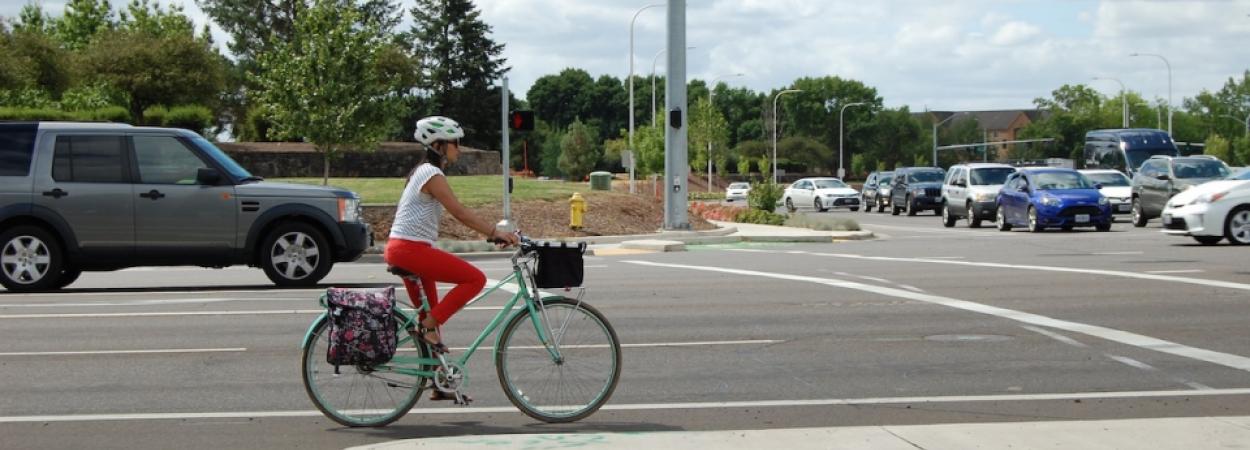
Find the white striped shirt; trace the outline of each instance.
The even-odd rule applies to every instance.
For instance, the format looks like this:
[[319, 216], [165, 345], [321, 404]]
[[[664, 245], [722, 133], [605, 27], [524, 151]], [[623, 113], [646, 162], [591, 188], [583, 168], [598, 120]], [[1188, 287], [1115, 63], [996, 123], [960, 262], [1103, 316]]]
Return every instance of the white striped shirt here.
[[432, 177], [444, 174], [439, 168], [427, 163], [422, 163], [415, 171], [407, 184], [399, 202], [389, 236], [392, 240], [396, 238], [433, 244], [438, 238], [438, 229], [443, 209], [441, 204], [432, 196], [421, 191], [423, 187]]

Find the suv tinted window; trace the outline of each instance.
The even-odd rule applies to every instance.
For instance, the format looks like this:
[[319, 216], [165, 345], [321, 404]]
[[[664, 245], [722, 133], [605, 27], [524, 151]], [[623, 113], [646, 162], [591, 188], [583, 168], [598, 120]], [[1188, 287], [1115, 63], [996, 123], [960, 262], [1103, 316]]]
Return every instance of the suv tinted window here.
[[197, 170], [210, 167], [180, 141], [174, 137], [160, 136], [135, 136], [133, 139], [136, 161], [139, 171], [140, 178], [139, 182], [146, 184], [196, 184]]
[[1008, 176], [1016, 171], [1014, 168], [1004, 167], [998, 168], [983, 168], [971, 170], [971, 185], [1000, 185], [1004, 183]]
[[38, 124], [2, 124], [0, 128], [0, 176], [27, 176], [29, 172]]
[[56, 141], [53, 165], [53, 180], [64, 182], [115, 183], [127, 183], [125, 160], [125, 138], [121, 136], [59, 136]]

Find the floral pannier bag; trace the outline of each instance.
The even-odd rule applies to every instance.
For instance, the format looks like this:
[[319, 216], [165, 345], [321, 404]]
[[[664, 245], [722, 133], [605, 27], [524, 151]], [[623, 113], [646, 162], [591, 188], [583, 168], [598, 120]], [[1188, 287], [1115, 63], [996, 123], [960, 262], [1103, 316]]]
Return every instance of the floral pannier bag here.
[[377, 365], [386, 363], [394, 356], [397, 344], [397, 321], [392, 309], [395, 303], [395, 287], [386, 288], [363, 289], [328, 288], [324, 297], [330, 323], [327, 362], [336, 366], [345, 365]]

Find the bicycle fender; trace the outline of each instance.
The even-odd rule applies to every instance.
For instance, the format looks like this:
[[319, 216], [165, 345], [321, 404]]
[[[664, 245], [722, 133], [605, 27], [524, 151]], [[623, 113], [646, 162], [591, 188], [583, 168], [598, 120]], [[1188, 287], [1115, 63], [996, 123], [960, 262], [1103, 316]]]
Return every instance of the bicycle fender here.
[[306, 349], [311, 342], [314, 330], [316, 329], [316, 327], [328, 318], [328, 311], [322, 313], [318, 318], [311, 323], [306, 332], [302, 341], [301, 349]]

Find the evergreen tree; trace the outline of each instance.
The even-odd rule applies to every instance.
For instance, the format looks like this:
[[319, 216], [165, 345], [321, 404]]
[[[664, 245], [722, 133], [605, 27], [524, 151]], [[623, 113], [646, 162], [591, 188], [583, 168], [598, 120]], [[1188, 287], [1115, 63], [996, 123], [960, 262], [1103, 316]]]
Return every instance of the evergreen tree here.
[[491, 27], [480, 19], [481, 14], [471, 0], [417, 0], [411, 11], [414, 23], [407, 41], [411, 43], [413, 52], [423, 70], [423, 88], [431, 95], [423, 113], [444, 115], [459, 121], [467, 130], [466, 145], [481, 148], [493, 148], [500, 139], [500, 105], [498, 88], [492, 86], [508, 69], [502, 56], [503, 46], [490, 39]]

